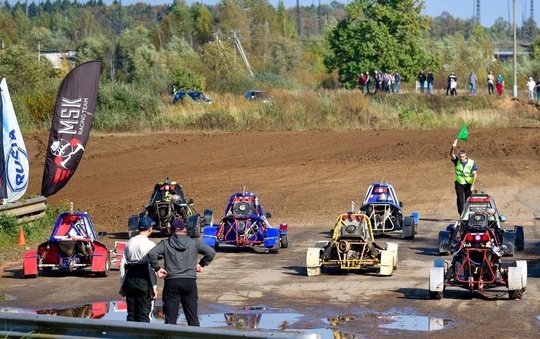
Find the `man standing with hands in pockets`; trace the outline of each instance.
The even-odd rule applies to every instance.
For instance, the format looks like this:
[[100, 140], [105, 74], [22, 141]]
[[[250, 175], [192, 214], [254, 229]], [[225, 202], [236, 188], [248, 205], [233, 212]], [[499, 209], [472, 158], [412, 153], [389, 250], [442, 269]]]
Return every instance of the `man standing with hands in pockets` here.
[[461, 217], [466, 200], [471, 196], [477, 177], [477, 167], [475, 162], [467, 157], [467, 152], [464, 150], [460, 150], [457, 157], [455, 154], [455, 148], [457, 147], [458, 139], [453, 142], [450, 152], [450, 156], [455, 168], [455, 189], [457, 197], [457, 206], [458, 212]]
[[121, 282], [120, 294], [126, 298], [127, 308], [127, 321], [144, 322], [150, 322], [150, 315], [153, 306], [153, 302], [157, 296], [157, 281], [155, 272], [150, 268], [147, 256], [148, 253], [156, 244], [148, 238], [153, 232], [154, 223], [152, 219], [148, 217], [144, 217], [139, 220], [138, 225], [139, 234], [129, 240], [124, 249], [120, 265], [120, 284]]
[[[166, 324], [176, 324], [179, 312], [179, 307], [181, 303], [187, 322], [189, 326], [200, 326], [198, 315], [198, 292], [196, 280], [197, 273], [202, 273], [205, 266], [211, 263], [215, 255], [215, 250], [211, 247], [203, 243], [200, 238], [191, 238], [187, 233], [187, 229], [182, 219], [174, 219], [171, 224], [171, 236], [157, 244], [148, 254], [151, 267], [157, 272], [158, 277], [165, 279], [162, 297]], [[164, 264], [163, 268], [159, 266], [158, 257], [163, 256]], [[203, 254], [202, 258], [198, 261], [198, 254]]]

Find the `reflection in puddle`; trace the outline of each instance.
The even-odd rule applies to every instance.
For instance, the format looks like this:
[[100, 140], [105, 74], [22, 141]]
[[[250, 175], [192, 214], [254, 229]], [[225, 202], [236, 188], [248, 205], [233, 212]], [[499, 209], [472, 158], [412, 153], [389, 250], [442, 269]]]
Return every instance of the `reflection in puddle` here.
[[[357, 315], [353, 315], [349, 314], [336, 316], [325, 319], [329, 325], [337, 327], [341, 326], [347, 327], [354, 326], [355, 319], [358, 319], [357, 322], [367, 318], [374, 319], [369, 321], [373, 323], [377, 322], [377, 328], [388, 329], [394, 329], [416, 331], [434, 331], [443, 329], [444, 327], [453, 322], [453, 320], [447, 319], [424, 316], [398, 315], [381, 314], [368, 312]], [[337, 338], [354, 338], [354, 335], [346, 334], [334, 335]]]
[[[285, 330], [303, 316], [302, 314], [289, 312], [280, 312], [279, 310], [262, 307], [242, 307], [223, 313], [199, 315], [201, 327], [231, 327], [237, 329], [272, 329]], [[108, 320], [125, 321], [127, 314], [127, 305], [125, 301], [117, 301], [113, 302], [103, 302], [88, 304], [80, 306], [68, 308], [44, 309], [35, 311], [38, 314], [47, 315]], [[162, 306], [156, 303], [152, 312], [151, 323], [164, 324], [164, 316]], [[187, 325], [184, 315], [181, 311], [178, 320], [178, 325]]]
[[437, 318], [425, 316], [419, 316], [399, 315], [395, 316], [389, 315], [385, 315], [378, 317], [381, 319], [389, 320], [392, 322], [387, 324], [382, 324], [378, 327], [382, 328], [393, 329], [400, 329], [414, 331], [434, 331], [443, 329], [447, 325], [453, 321], [449, 319]]
[[[234, 308], [215, 304], [217, 313], [203, 314], [199, 315], [201, 327], [211, 328], [248, 329], [277, 330], [301, 332], [319, 335], [323, 339], [347, 339], [363, 337], [359, 334], [353, 334], [365, 324], [364, 319], [368, 318], [372, 329], [390, 329], [416, 331], [435, 331], [443, 329], [454, 320], [425, 316], [405, 315], [403, 310], [383, 314], [374, 312], [357, 311], [323, 319], [323, 326], [314, 326], [310, 329], [302, 328], [302, 321], [309, 320], [302, 314], [289, 310], [282, 310], [259, 306], [251, 306]], [[127, 305], [125, 301], [115, 301], [111, 302], [99, 302], [73, 307], [35, 310], [23, 309], [0, 309], [0, 312], [12, 312], [82, 318], [121, 321], [126, 321], [127, 311]], [[156, 324], [164, 324], [163, 308], [161, 302], [156, 302], [153, 309], [150, 322]], [[179, 325], [188, 325], [181, 310], [178, 320]], [[540, 321], [540, 315], [536, 318]]]

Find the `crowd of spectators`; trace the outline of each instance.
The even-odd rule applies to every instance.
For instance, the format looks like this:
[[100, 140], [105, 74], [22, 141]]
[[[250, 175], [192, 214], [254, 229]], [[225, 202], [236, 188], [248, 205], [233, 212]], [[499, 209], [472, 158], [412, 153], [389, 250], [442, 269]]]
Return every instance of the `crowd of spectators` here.
[[[374, 94], [378, 92], [391, 93], [396, 94], [400, 94], [401, 86], [401, 76], [398, 71], [393, 73], [389, 72], [384, 72], [377, 70], [374, 71], [373, 80], [369, 73], [370, 72], [361, 73], [358, 79], [358, 86], [362, 93], [367, 94]], [[371, 92], [371, 87], [373, 83], [375, 87], [374, 92]]]
[[[399, 72], [383, 72], [379, 70], [375, 70], [372, 77], [369, 72], [361, 73], [358, 79], [358, 86], [362, 93], [367, 95], [379, 92], [396, 94], [400, 94], [402, 78]], [[421, 94], [427, 93], [429, 95], [434, 94], [434, 88], [435, 76], [430, 68], [427, 72], [420, 70], [416, 79], [416, 89]], [[493, 73], [493, 71], [489, 71], [486, 79], [486, 83], [488, 95], [503, 95], [505, 86], [505, 81], [504, 77], [500, 72], [496, 77]], [[526, 86], [527, 88], [529, 102], [540, 102], [540, 78], [536, 82], [530, 76]], [[458, 94], [458, 78], [454, 71], [451, 71], [447, 77], [445, 94], [453, 96]], [[468, 77], [468, 95], [477, 95], [478, 91], [478, 78], [475, 72], [471, 71]]]

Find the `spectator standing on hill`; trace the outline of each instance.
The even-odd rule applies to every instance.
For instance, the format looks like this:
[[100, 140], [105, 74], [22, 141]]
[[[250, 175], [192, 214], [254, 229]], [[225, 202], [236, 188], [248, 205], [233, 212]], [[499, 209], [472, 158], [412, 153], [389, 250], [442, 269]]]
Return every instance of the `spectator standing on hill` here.
[[400, 94], [401, 82], [401, 74], [400, 76], [399, 72], [395, 72], [394, 78], [395, 80], [395, 84], [396, 94]]
[[428, 94], [433, 94], [433, 93], [434, 75], [431, 70], [428, 70], [427, 76], [427, 80]]
[[374, 74], [375, 88], [375, 92], [381, 90], [382, 76], [381, 72], [379, 70], [375, 70]]
[[392, 80], [393, 77], [391, 73], [390, 72], [386, 72], [384, 75], [385, 86], [384, 86], [386, 94], [391, 92]]
[[451, 79], [450, 89], [450, 93], [453, 97], [453, 95], [457, 95], [457, 83], [455, 79]]
[[421, 70], [418, 76], [419, 85], [420, 89], [420, 93], [424, 93], [424, 86], [427, 79], [426, 74], [425, 75], [424, 70]]
[[[448, 95], [451, 89], [452, 80], [454, 80], [456, 83], [456, 87], [457, 85], [457, 77], [453, 71], [448, 75], [447, 80], [447, 86], [446, 95]], [[457, 90], [456, 93], [457, 95]]]
[[388, 79], [386, 75], [386, 73], [383, 73], [381, 72], [381, 91], [386, 93], [387, 92], [388, 83]]
[[536, 98], [537, 102], [540, 101], [540, 77], [536, 83]]
[[497, 78], [496, 79], [496, 87], [497, 93], [499, 96], [502, 95], [504, 87], [504, 77], [501, 75], [503, 74], [498, 74]]
[[492, 71], [489, 71], [489, 73], [487, 77], [488, 90], [488, 94], [490, 95], [494, 93], [494, 82], [495, 78]]
[[529, 76], [529, 80], [527, 83], [528, 97], [529, 103], [533, 103], [535, 95], [534, 95], [536, 87], [536, 83], [531, 76], [530, 78]]
[[477, 177], [477, 167], [475, 162], [467, 157], [467, 152], [464, 150], [460, 150], [457, 157], [454, 152], [458, 142], [456, 138], [453, 143], [450, 152], [451, 161], [454, 163], [455, 171], [455, 188], [457, 199], [457, 207], [459, 215], [461, 216], [466, 200], [471, 196]]
[[366, 87], [366, 94], [370, 94], [371, 82], [372, 84], [371, 79], [369, 72], [370, 71], [366, 72], [366, 83], [365, 81]]
[[477, 77], [475, 73], [473, 72], [471, 72], [469, 76], [469, 87], [470, 95], [476, 95], [476, 85]]
[[364, 91], [366, 83], [366, 76], [363, 74], [365, 73], [361, 73], [358, 80], [358, 85], [361, 92], [364, 93]]

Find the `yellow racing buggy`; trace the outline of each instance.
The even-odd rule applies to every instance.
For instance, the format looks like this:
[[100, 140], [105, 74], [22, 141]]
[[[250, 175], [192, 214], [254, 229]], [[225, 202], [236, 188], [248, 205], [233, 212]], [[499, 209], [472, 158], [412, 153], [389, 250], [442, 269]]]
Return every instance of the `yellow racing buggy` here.
[[331, 241], [318, 241], [314, 247], [308, 248], [306, 258], [307, 276], [316, 276], [321, 274], [321, 270], [327, 268], [336, 268], [342, 271], [372, 271], [384, 276], [390, 276], [398, 265], [398, 243], [387, 242], [385, 248], [378, 246], [374, 241], [372, 225], [369, 216], [363, 214], [350, 212], [342, 215], [337, 218], [332, 233], [332, 237]]

